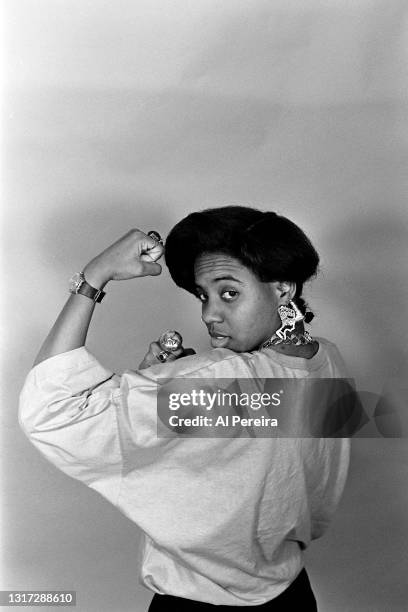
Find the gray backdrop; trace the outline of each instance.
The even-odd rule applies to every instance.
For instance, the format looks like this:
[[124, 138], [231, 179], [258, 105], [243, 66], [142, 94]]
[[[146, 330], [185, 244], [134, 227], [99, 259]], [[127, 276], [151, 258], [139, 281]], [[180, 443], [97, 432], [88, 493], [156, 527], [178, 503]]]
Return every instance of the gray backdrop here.
[[[93, 256], [133, 226], [165, 234], [185, 213], [211, 206], [248, 204], [287, 215], [305, 229], [322, 255], [322, 270], [306, 294], [316, 314], [311, 331], [338, 344], [372, 415], [378, 395], [387, 384], [400, 406], [406, 407], [407, 189], [407, 5], [405, 0], [117, 0], [9, 0], [3, 1], [5, 65], [3, 116], [3, 188], [6, 203], [3, 214], [3, 297], [5, 327], [3, 393], [3, 538], [2, 589], [77, 589], [79, 612], [144, 611], [152, 595], [137, 583], [138, 529], [93, 491], [59, 473], [36, 452], [16, 425], [17, 395], [40, 345], [67, 297], [67, 279]], [[338, 513], [326, 537], [313, 543], [306, 557], [321, 612], [401, 612], [407, 609], [407, 500], [408, 452], [406, 438], [380, 439], [370, 423], [353, 443], [350, 479]], [[90, 328], [88, 346], [102, 362], [117, 372], [136, 367], [149, 344], [164, 328], [179, 328], [190, 347], [207, 349], [207, 334], [201, 324], [199, 303], [173, 286], [165, 270], [161, 277], [111, 284]]]

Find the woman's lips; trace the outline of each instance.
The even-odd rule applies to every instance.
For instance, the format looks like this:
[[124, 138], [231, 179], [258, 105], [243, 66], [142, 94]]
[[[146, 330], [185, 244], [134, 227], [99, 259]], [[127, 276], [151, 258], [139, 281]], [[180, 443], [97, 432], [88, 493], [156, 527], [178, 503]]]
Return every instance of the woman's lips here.
[[217, 348], [223, 347], [227, 345], [230, 338], [229, 336], [213, 334], [210, 334], [211, 338], [211, 343], [212, 347]]

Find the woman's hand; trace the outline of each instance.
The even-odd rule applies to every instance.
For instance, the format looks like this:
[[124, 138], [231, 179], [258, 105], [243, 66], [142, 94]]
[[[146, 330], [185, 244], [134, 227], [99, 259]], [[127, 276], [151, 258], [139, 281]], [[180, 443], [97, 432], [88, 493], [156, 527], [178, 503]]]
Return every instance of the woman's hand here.
[[[158, 359], [158, 355], [164, 350], [157, 341], [150, 343], [148, 351], [141, 362], [138, 367], [139, 370], [147, 368], [153, 365], [157, 365], [162, 362]], [[166, 351], [168, 355], [166, 362], [172, 361], [186, 356], [195, 354], [195, 350], [191, 348], [186, 348], [185, 350], [182, 346], [174, 352]]]
[[[157, 262], [164, 252], [163, 246], [157, 241], [138, 229], [132, 229], [88, 263], [83, 270], [87, 282], [92, 286], [101, 290], [109, 280], [123, 280], [150, 275], [159, 275], [162, 267]], [[80, 294], [72, 294], [69, 298], [42, 345], [33, 365], [36, 365], [48, 358], [80, 347], [85, 344], [88, 329], [95, 306], [95, 302], [87, 297]]]
[[132, 229], [89, 262], [84, 269], [85, 278], [93, 287], [102, 288], [109, 280], [124, 280], [151, 275], [160, 275], [162, 268], [156, 261], [163, 255], [164, 247], [139, 229]]

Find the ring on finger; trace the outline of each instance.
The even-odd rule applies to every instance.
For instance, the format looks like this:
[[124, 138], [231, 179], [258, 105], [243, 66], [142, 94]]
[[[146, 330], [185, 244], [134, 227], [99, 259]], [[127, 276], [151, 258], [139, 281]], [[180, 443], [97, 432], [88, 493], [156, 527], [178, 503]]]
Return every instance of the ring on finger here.
[[173, 352], [177, 351], [182, 345], [183, 340], [181, 334], [174, 330], [168, 330], [163, 332], [160, 337], [158, 341], [159, 344], [162, 349], [169, 352]]
[[163, 241], [159, 233], [155, 230], [152, 230], [147, 232], [147, 235], [155, 240], [160, 244], [163, 245]]
[[156, 357], [161, 363], [165, 363], [171, 355], [172, 354], [164, 350], [163, 350], [159, 352]]

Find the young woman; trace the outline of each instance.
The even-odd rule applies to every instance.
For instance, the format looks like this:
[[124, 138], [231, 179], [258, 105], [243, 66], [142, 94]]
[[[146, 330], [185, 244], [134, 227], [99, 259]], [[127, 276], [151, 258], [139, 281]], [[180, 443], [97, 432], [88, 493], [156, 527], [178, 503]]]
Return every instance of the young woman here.
[[[176, 284], [197, 296], [202, 305], [202, 319], [209, 332], [212, 349], [198, 356], [177, 346], [166, 351], [158, 341], [152, 343], [138, 370], [118, 376], [105, 368], [84, 346], [93, 310], [109, 281], [161, 274], [159, 260], [164, 250], [159, 236], [133, 229], [85, 265], [81, 278], [74, 279], [72, 293], [40, 350], [21, 393], [20, 422], [33, 444], [56, 466], [101, 493], [141, 528], [145, 537], [141, 573], [142, 582], [155, 593], [149, 609], [154, 612], [174, 606], [180, 610], [255, 607], [267, 610], [316, 610], [316, 603], [303, 563], [303, 550], [324, 532], [336, 508], [345, 483], [349, 458], [349, 442], [346, 438], [280, 437], [157, 437], [157, 395], [164, 380], [202, 380], [205, 387], [218, 379], [319, 379], [334, 380], [346, 377], [343, 361], [336, 347], [327, 340], [313, 338], [303, 326], [313, 318], [302, 297], [303, 284], [316, 273], [319, 257], [302, 230], [283, 216], [246, 207], [229, 206], [192, 213], [171, 229], [165, 244], [165, 261]], [[302, 383], [291, 396], [291, 408], [301, 415], [308, 407]]]

